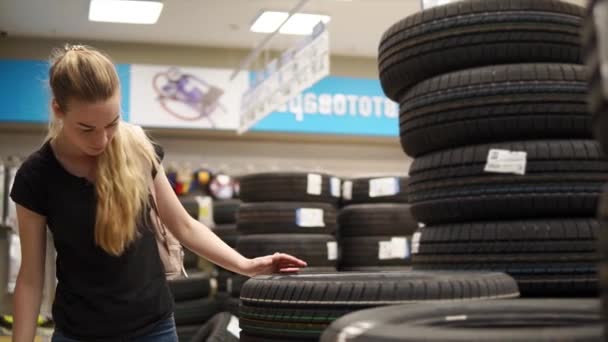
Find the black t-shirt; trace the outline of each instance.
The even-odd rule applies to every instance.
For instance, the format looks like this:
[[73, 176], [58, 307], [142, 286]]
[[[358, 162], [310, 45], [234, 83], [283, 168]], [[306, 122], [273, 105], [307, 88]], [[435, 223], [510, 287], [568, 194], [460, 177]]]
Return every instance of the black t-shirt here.
[[[87, 180], [68, 173], [55, 157], [48, 141], [37, 151], [30, 155], [17, 172], [10, 196], [17, 203], [47, 218], [47, 224], [53, 236], [57, 254], [57, 276], [58, 282], [53, 309], [53, 316], [57, 329], [67, 336], [88, 341], [116, 340], [117, 338], [139, 336], [153, 329], [157, 323], [170, 316], [173, 311], [173, 299], [167, 284], [154, 233], [146, 220], [138, 219], [139, 238], [128, 247], [123, 254], [117, 257], [109, 254], [96, 245], [94, 235], [96, 205], [95, 186]], [[159, 160], [163, 157], [162, 148], [155, 146]]]

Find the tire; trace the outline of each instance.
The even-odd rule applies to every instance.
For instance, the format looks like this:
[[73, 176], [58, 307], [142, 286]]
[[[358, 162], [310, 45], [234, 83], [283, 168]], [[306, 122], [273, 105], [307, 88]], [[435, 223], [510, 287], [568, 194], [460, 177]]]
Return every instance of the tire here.
[[597, 266], [599, 259], [597, 248], [597, 238], [600, 230], [598, 221], [591, 219], [557, 219], [553, 220], [513, 221], [457, 224], [425, 227], [419, 231], [419, 248], [413, 255], [414, 268], [418, 270], [478, 270], [506, 272], [516, 279], [522, 296], [597, 296], [598, 283]]
[[598, 211], [598, 215], [601, 227], [599, 235], [599, 241], [598, 245], [600, 261], [598, 266], [600, 295], [602, 304], [602, 312], [604, 319], [604, 325], [606, 334], [608, 334], [608, 315], [608, 188], [604, 187], [605, 190], [602, 197]]
[[409, 204], [361, 204], [344, 207], [339, 213], [338, 220], [341, 237], [374, 236], [372, 235], [411, 235], [416, 231], [418, 224], [412, 216]]
[[213, 215], [214, 221], [217, 225], [224, 224], [232, 224], [236, 223], [236, 214], [242, 201], [238, 200], [223, 200], [221, 201], [213, 201]]
[[378, 61], [381, 85], [386, 95], [399, 103], [402, 94], [415, 84], [437, 75], [473, 67], [500, 64], [539, 63], [568, 63], [581, 64], [580, 35], [584, 13], [583, 7], [562, 2], [547, 0], [530, 0], [512, 1], [490, 0], [468, 0], [426, 10], [407, 17], [390, 27], [381, 38]]
[[229, 224], [225, 225], [218, 225], [214, 227], [213, 232], [225, 242], [225, 243], [234, 248], [238, 239], [239, 233], [235, 224]]
[[184, 301], [208, 297], [212, 292], [212, 287], [210, 277], [204, 272], [196, 271], [198, 272], [190, 273], [188, 278], [180, 278], [168, 281], [168, 284], [175, 301]]
[[[408, 181], [407, 177], [386, 176], [388, 177], [374, 177], [358, 178], [344, 181], [343, 188], [350, 188], [351, 191], [343, 190], [343, 205], [378, 203], [408, 203], [407, 192], [407, 187]], [[393, 190], [395, 195], [381, 195], [377, 193], [370, 193], [370, 184], [377, 184], [378, 181], [396, 179]], [[371, 185], [374, 190], [376, 185]]]
[[240, 301], [239, 297], [236, 297], [230, 296], [226, 294], [219, 294], [215, 297], [220, 304], [220, 310], [223, 312], [229, 312], [233, 315], [238, 317], [239, 316], [238, 312], [240, 303]]
[[521, 342], [534, 341], [602, 341], [602, 334], [597, 300], [589, 299], [554, 299], [528, 300], [488, 301], [411, 306], [399, 305], [360, 311], [345, 316], [335, 321], [322, 335], [320, 342], [350, 341], [354, 342], [431, 341], [461, 342], [478, 341], [517, 341]]
[[586, 94], [588, 90], [586, 71], [585, 67], [571, 64], [516, 64], [492, 66], [465, 70], [446, 74], [421, 82], [404, 95], [400, 109], [400, 133], [402, 147], [406, 154], [416, 157], [434, 151], [462, 146], [496, 142], [536, 139], [592, 139], [591, 116], [586, 103]]
[[601, 65], [608, 63], [608, 57], [605, 53], [600, 51], [602, 45], [608, 38], [608, 28], [601, 25], [608, 16], [608, 5], [605, 1], [589, 1], [589, 11], [585, 26], [583, 35], [585, 63], [589, 71], [589, 85], [590, 89], [588, 97], [589, 108], [593, 116], [593, 126], [595, 129], [595, 135], [602, 145], [604, 151], [608, 151], [608, 76], [602, 74]]
[[[362, 236], [358, 237], [341, 238], [340, 245], [342, 249], [342, 257], [340, 263], [340, 268], [363, 267], [377, 267], [398, 266], [405, 267], [411, 265], [411, 236]], [[398, 243], [396, 239], [400, 240]]]
[[332, 178], [338, 179], [327, 174], [291, 173], [280, 173], [262, 173], [243, 176], [240, 180], [240, 197], [245, 202], [320, 202], [324, 203], [337, 204], [340, 193], [340, 182], [332, 182]]
[[218, 280], [218, 292], [239, 298], [241, 288], [245, 281], [249, 280], [249, 277], [243, 276], [235, 273], [220, 269], [218, 273], [217, 282]]
[[174, 312], [175, 322], [177, 326], [186, 325], [202, 324], [209, 320], [213, 315], [220, 311], [218, 303], [215, 299], [207, 298], [199, 299], [186, 301], [176, 302]]
[[184, 257], [184, 267], [187, 269], [195, 269], [198, 267], [198, 263], [199, 257], [194, 253], [185, 247], [183, 247]]
[[202, 326], [192, 338], [191, 342], [235, 342], [240, 341], [238, 337], [227, 330], [228, 326], [234, 316], [228, 312], [220, 312], [212, 317], [209, 321]]
[[[241, 234], [272, 234], [276, 233], [319, 234], [331, 234], [336, 231], [337, 223], [337, 214], [334, 206], [326, 203], [272, 202], [262, 202], [258, 203], [244, 203], [239, 210], [237, 228]], [[320, 213], [320, 218], [315, 215]]]
[[176, 326], [177, 336], [178, 334], [178, 341], [181, 342], [190, 342], [196, 333], [200, 330], [201, 326], [197, 324], [193, 325], [186, 325]]
[[335, 245], [336, 241], [334, 237], [330, 235], [310, 234], [281, 234], [265, 235], [262, 234], [258, 235], [253, 235], [243, 236], [238, 240], [236, 248], [240, 253], [249, 258], [253, 258], [273, 254], [277, 252], [290, 254], [307, 262], [309, 267], [336, 267], [337, 261], [336, 255], [330, 255], [329, 250], [328, 243]]
[[241, 293], [240, 322], [244, 334], [260, 337], [291, 339], [291, 337], [305, 339], [318, 339], [323, 330], [335, 319], [350, 312], [371, 307], [433, 300], [437, 301], [470, 300], [501, 298], [512, 298], [518, 295], [517, 287], [513, 279], [505, 274], [495, 273], [439, 272], [428, 273], [420, 272], [401, 272], [379, 273], [341, 273], [314, 275], [261, 276], [250, 279], [243, 287]]
[[342, 272], [398, 272], [411, 271], [413, 267], [409, 266], [387, 266], [381, 267], [374, 266], [370, 267], [341, 267], [338, 269]]
[[[562, 140], [560, 141], [531, 141], [481, 145], [437, 152], [418, 158], [414, 161], [410, 170], [409, 197], [413, 216], [419, 221], [428, 225], [449, 222], [462, 222], [482, 220], [491, 220], [562, 217], [591, 217], [595, 215], [602, 184], [608, 180], [608, 161], [602, 156], [598, 145], [595, 141], [581, 140]], [[527, 153], [524, 175], [490, 173], [484, 171], [490, 149], [504, 149], [512, 151], [523, 151]]]

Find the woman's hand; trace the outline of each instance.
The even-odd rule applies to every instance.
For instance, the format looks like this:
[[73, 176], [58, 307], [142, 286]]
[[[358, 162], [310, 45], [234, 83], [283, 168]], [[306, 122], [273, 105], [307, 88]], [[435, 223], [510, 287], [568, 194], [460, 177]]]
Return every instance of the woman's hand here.
[[250, 277], [258, 275], [278, 273], [291, 273], [299, 271], [302, 268], [307, 266], [306, 262], [287, 254], [281, 253], [274, 253], [276, 254], [249, 259], [247, 264], [244, 268], [242, 273]]

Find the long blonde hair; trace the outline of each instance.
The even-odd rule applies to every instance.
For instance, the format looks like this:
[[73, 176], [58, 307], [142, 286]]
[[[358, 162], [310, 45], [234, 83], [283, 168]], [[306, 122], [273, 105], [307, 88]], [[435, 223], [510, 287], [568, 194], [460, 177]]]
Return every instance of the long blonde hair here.
[[[137, 222], [144, 210], [148, 208], [151, 177], [151, 169], [158, 169], [158, 163], [152, 143], [140, 128], [120, 121], [116, 134], [97, 161], [95, 187], [97, 200], [95, 226], [95, 243], [108, 253], [117, 257], [138, 237]], [[57, 49], [53, 52], [49, 74], [49, 81], [53, 97], [61, 110], [66, 113], [69, 100], [92, 102], [107, 100], [120, 90], [120, 82], [115, 68], [108, 56], [90, 47], [79, 45], [72, 46], [67, 45], [62, 49]], [[56, 138], [62, 130], [61, 124], [52, 116], [46, 140]]]

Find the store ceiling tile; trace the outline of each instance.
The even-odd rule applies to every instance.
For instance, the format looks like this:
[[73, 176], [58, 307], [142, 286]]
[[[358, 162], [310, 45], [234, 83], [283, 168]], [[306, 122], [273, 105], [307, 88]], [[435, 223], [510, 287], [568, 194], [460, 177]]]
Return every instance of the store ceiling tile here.
[[[297, 4], [300, 0], [164, 0], [165, 5], [158, 23], [154, 25], [137, 25], [91, 22], [87, 20], [89, 0], [0, 0], [0, 30], [7, 32], [9, 36], [40, 37], [151, 43], [240, 48], [251, 49], [264, 38], [264, 34], [250, 32], [249, 28], [259, 13], [264, 10], [288, 11]], [[377, 56], [377, 48], [381, 35], [391, 24], [420, 9], [420, 0], [357, 0], [349, 1], [327, 0], [311, 0], [301, 11], [329, 15], [332, 19], [329, 26], [332, 54], [340, 55], [373, 57]], [[297, 42], [298, 36], [281, 35], [274, 38], [269, 48], [283, 49]], [[583, 5], [586, 0], [567, 0]]]

